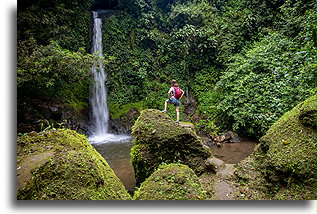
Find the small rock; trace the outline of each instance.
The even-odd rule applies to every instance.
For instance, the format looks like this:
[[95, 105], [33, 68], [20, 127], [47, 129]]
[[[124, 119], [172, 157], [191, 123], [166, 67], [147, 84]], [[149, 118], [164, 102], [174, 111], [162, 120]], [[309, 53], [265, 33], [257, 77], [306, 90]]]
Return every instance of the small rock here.
[[218, 136], [214, 138], [217, 142], [221, 143], [224, 142], [233, 143], [237, 143], [241, 142], [241, 140], [239, 136], [235, 133], [231, 131], [228, 131], [228, 132], [220, 136]]
[[195, 106], [186, 106], [184, 110], [185, 113], [187, 114], [194, 115], [197, 107]]
[[204, 145], [203, 146], [204, 148], [208, 150], [210, 150], [210, 148], [208, 146]]
[[215, 158], [208, 158], [205, 163], [206, 166], [216, 172], [218, 172], [226, 168], [226, 166], [224, 162], [225, 161], [223, 161], [219, 159], [214, 157]]
[[232, 143], [237, 143], [241, 142], [241, 140], [239, 136], [234, 132], [230, 131], [226, 133], [230, 135], [230, 137], [229, 141]]
[[56, 106], [49, 106], [49, 109], [53, 112], [55, 112], [59, 110], [60, 109]]

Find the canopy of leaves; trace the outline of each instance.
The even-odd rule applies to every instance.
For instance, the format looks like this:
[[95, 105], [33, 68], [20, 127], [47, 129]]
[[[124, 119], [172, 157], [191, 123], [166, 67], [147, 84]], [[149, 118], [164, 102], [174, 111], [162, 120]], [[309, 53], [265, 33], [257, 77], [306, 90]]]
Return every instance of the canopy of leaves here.
[[18, 28], [17, 32], [18, 42], [18, 50], [20, 47], [20, 42], [27, 41], [30, 39], [34, 40], [38, 45], [48, 45], [51, 40], [57, 41], [63, 47], [76, 52], [79, 48], [84, 48], [86, 51], [90, 49], [90, 44], [92, 36], [92, 32], [89, 30], [91, 25], [91, 13], [90, 8], [94, 0], [84, 0], [86, 1], [78, 0], [67, 1], [59, 0], [41, 0], [33, 1], [35, 0], [28, 1], [18, 0], [18, 17], [17, 22]]

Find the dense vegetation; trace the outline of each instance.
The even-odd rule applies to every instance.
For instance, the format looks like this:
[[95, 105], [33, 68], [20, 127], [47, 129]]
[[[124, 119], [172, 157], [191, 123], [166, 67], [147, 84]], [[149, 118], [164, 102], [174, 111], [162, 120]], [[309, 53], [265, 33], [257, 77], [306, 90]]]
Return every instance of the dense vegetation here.
[[[91, 37], [92, 33], [89, 29], [91, 28], [91, 14], [90, 7], [93, 1], [67, 1], [55, 0], [51, 1], [41, 0], [35, 1], [18, 1], [18, 18], [17, 22], [18, 26], [17, 37], [17, 75], [18, 115], [18, 131], [23, 132], [32, 130], [37, 123], [42, 120], [46, 120], [51, 125], [60, 121], [52, 121], [44, 115], [39, 103], [43, 106], [57, 103], [61, 105], [66, 106], [75, 112], [79, 112], [88, 107], [89, 89], [91, 83], [90, 72], [93, 61], [93, 57], [89, 54]], [[32, 128], [24, 128], [30, 126]]]
[[198, 108], [195, 114], [199, 115], [201, 124], [208, 124], [207, 128], [216, 133], [227, 129], [231, 129], [247, 136], [260, 137], [285, 112], [315, 92], [314, 57], [315, 53], [313, 32], [314, 28], [314, 7], [313, 2], [303, 1], [265, 1], [261, 0], [249, 1], [214, 1], [198, 0], [194, 1], [178, 0], [171, 1], [155, 0], [150, 1], [140, 0], [134, 3], [130, 11], [119, 13], [105, 21], [104, 40], [105, 54], [113, 59], [108, 69], [109, 75], [110, 102], [125, 104], [131, 102], [145, 101], [147, 106], [153, 108], [162, 108], [170, 79], [177, 79], [181, 85], [188, 93], [184, 104], [191, 105], [194, 100], [198, 101]]
[[171, 78], [177, 79], [187, 94], [183, 101], [183, 106], [198, 106], [194, 113], [187, 115], [188, 119], [204, 125], [206, 130], [215, 134], [230, 129], [246, 136], [261, 137], [277, 119], [301, 101], [314, 94], [315, 86], [314, 58], [315, 54], [315, 20], [314, 2], [303, 0], [228, 0], [224, 1], [214, 0], [95, 0], [77, 0], [66, 2], [59, 0], [41, 1], [18, 1], [18, 110], [26, 109], [33, 98], [65, 103], [79, 110], [88, 107], [89, 87], [91, 79], [89, 75], [93, 57], [89, 56], [91, 41], [91, 8], [116, 9], [117, 13], [104, 20], [103, 37], [103, 44], [106, 61], [105, 67], [108, 78], [107, 82], [111, 112], [118, 113], [119, 107], [133, 103], [138, 107], [162, 109]]

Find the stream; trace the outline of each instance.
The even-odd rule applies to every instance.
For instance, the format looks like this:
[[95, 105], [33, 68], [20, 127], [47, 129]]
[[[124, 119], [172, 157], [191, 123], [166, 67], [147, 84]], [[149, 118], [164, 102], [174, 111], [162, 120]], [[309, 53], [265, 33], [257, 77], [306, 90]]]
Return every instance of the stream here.
[[[91, 138], [90, 140], [95, 149], [103, 156], [128, 191], [134, 191], [136, 186], [134, 170], [131, 162], [130, 151], [133, 145], [132, 140], [134, 139], [130, 136], [124, 135], [111, 135], [110, 133], [107, 139]], [[239, 143], [224, 143], [221, 147], [213, 146], [210, 147], [212, 154], [216, 157], [222, 160], [228, 164], [234, 164], [238, 163], [248, 156], [252, 153], [257, 142], [248, 140], [245, 140]]]
[[111, 138], [105, 139], [90, 139], [90, 141], [94, 147], [102, 156], [107, 162], [113, 170], [117, 176], [122, 182], [125, 187], [128, 191], [134, 191], [136, 184], [133, 166], [132, 166], [131, 162], [130, 151], [132, 147], [133, 143], [132, 142], [133, 140], [131, 136], [123, 135], [113, 135], [109, 134]]
[[245, 140], [238, 143], [225, 143], [220, 147], [214, 145], [210, 147], [212, 153], [215, 157], [224, 161], [225, 163], [230, 164], [236, 164], [243, 160], [244, 159], [252, 153], [257, 143], [256, 141], [246, 140]]

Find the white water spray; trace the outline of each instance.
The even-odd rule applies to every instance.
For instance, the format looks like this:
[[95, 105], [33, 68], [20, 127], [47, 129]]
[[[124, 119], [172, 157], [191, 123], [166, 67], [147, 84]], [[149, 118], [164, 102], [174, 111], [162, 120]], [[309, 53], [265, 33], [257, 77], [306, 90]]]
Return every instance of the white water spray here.
[[[95, 63], [92, 68], [92, 72], [94, 79], [93, 95], [91, 98], [92, 109], [93, 113], [94, 135], [102, 137], [107, 135], [108, 129], [108, 125], [109, 115], [107, 103], [107, 89], [105, 83], [106, 77], [103, 65], [102, 60], [98, 59]], [[102, 20], [98, 16], [97, 12], [93, 11], [94, 24], [93, 33], [93, 47], [92, 51], [94, 55], [101, 57], [103, 56], [102, 51], [103, 51], [102, 42]]]
[[[93, 136], [89, 137], [89, 142], [97, 144], [111, 142], [122, 142], [130, 140], [130, 136], [122, 135], [116, 135], [108, 133], [109, 121], [109, 113], [107, 103], [107, 93], [106, 80], [106, 76], [102, 61], [103, 60], [99, 59], [94, 64], [92, 68], [92, 72], [94, 79], [93, 93], [91, 99], [92, 110], [93, 118]], [[93, 31], [93, 44], [92, 53], [99, 57], [103, 57], [102, 36], [102, 20], [98, 16], [98, 12], [93, 11], [94, 26]]]

